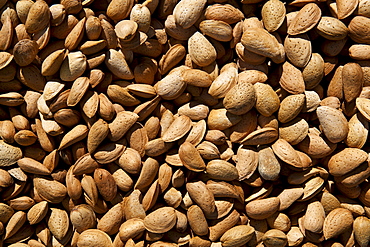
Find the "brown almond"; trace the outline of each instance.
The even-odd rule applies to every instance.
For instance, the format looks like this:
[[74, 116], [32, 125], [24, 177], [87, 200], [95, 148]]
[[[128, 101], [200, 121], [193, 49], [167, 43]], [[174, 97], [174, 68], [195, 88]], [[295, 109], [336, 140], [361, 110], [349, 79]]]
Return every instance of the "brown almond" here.
[[45, 1], [37, 1], [36, 3], [32, 5], [28, 13], [27, 18], [25, 23], [25, 27], [28, 33], [35, 33], [43, 29], [49, 24], [51, 15], [49, 8], [49, 7]]

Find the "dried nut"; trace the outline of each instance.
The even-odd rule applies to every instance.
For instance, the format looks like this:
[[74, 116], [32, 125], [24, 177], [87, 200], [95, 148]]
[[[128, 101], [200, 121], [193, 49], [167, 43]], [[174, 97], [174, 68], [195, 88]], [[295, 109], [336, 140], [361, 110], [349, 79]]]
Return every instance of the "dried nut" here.
[[[321, 125], [323, 129], [323, 131], [328, 140], [333, 143], [337, 143], [345, 139], [348, 133], [348, 123], [345, 117], [342, 112], [336, 109], [326, 106], [319, 106], [316, 111]], [[334, 131], [332, 127], [331, 128], [333, 122], [335, 122], [337, 127], [335, 131]]]
[[348, 209], [341, 208], [337, 208], [333, 210], [326, 216], [324, 223], [323, 230], [323, 231], [325, 239], [329, 239], [335, 237], [344, 232], [349, 230], [352, 225], [354, 220], [352, 214]]
[[345, 149], [339, 152], [331, 157], [328, 162], [329, 173], [333, 175], [334, 176], [340, 176], [345, 174], [353, 170], [358, 167], [361, 163], [365, 162], [368, 158], [368, 154], [364, 151], [360, 149], [354, 148], [345, 148]]
[[220, 239], [221, 243], [222, 241], [222, 246], [239, 246], [245, 244], [251, 239], [254, 232], [254, 228], [250, 226], [246, 225], [240, 225], [232, 228], [228, 230], [224, 233]]
[[252, 201], [246, 204], [246, 211], [248, 216], [254, 219], [260, 220], [265, 219], [266, 219], [272, 215], [279, 209], [280, 203], [280, 199], [277, 197], [270, 197], [272, 198], [261, 199]]
[[0, 154], [0, 166], [10, 166], [17, 162], [22, 156], [22, 151], [20, 148], [16, 147], [13, 146], [6, 143], [2, 140], [0, 140], [0, 145], [1, 149]]
[[193, 62], [200, 66], [204, 67], [209, 65], [216, 60], [216, 51], [214, 47], [201, 33], [197, 32], [196, 32], [189, 38], [188, 43], [188, 51], [191, 58]]
[[104, 247], [112, 247], [113, 245], [111, 239], [108, 234], [100, 230], [96, 229], [90, 229], [83, 231], [79, 236], [77, 242], [77, 246], [86, 247], [88, 246], [93, 247], [99, 247], [97, 246]]
[[174, 208], [170, 207], [163, 207], [154, 211], [148, 215], [144, 218], [144, 223], [145, 229], [151, 232], [156, 233], [164, 233], [170, 230], [175, 224], [177, 219], [176, 214]]
[[287, 236], [281, 231], [276, 229], [272, 229], [268, 231], [263, 235], [262, 240], [265, 246], [270, 247], [274, 246], [279, 247], [285, 246], [287, 243]]
[[176, 4], [176, 5], [173, 11], [174, 18], [176, 23], [185, 29], [190, 28], [197, 21], [201, 14], [206, 2], [205, 0], [201, 1], [188, 0], [184, 0]]
[[316, 3], [309, 3], [302, 7], [301, 9], [293, 19], [290, 24], [288, 28], [288, 34], [293, 35], [304, 33], [312, 29], [320, 21], [321, 17], [321, 10]]

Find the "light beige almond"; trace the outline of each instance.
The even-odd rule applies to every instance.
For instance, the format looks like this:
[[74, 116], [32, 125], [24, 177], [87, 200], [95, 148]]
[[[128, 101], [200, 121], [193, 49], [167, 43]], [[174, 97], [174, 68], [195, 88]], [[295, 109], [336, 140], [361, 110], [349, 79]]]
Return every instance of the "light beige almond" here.
[[294, 66], [301, 67], [305, 67], [309, 62], [311, 58], [312, 52], [311, 42], [309, 36], [306, 34], [298, 34], [300, 35], [295, 35], [293, 36], [289, 35], [285, 38], [284, 45], [287, 57]]
[[189, 38], [188, 43], [188, 51], [192, 61], [196, 64], [202, 67], [208, 66], [209, 65], [216, 60], [216, 51], [214, 47], [200, 32], [196, 32]]
[[301, 159], [298, 153], [297, 152], [286, 140], [282, 139], [279, 139], [271, 146], [275, 154], [276, 155], [283, 161], [295, 167], [301, 167], [302, 164]]
[[215, 213], [216, 208], [215, 205], [215, 201], [214, 197], [212, 193], [202, 181], [199, 181], [195, 182], [189, 182], [186, 184], [186, 188], [191, 198], [203, 211], [206, 217], [207, 218], [212, 217]]
[[178, 117], [177, 117], [163, 134], [162, 139], [166, 142], [172, 142], [178, 140], [188, 133], [190, 130], [192, 126], [192, 124], [191, 119], [187, 116], [183, 115]]
[[79, 77], [85, 72], [87, 64], [86, 61], [86, 57], [82, 52], [78, 51], [74, 52], [70, 52], [64, 60], [60, 68], [60, 78], [64, 81], [73, 81], [77, 79]]
[[222, 241], [222, 246], [228, 247], [235, 246], [239, 246], [247, 243], [252, 237], [254, 232], [254, 228], [252, 226], [246, 225], [240, 225], [232, 228], [228, 230], [224, 233], [220, 239], [221, 243]]
[[252, 109], [255, 104], [256, 100], [256, 94], [255, 89], [252, 84], [248, 83], [238, 83], [228, 91], [223, 100], [223, 104], [227, 110], [227, 111], [237, 115], [242, 115], [246, 113]]
[[350, 102], [356, 99], [360, 94], [363, 86], [364, 80], [363, 73], [362, 69], [360, 65], [356, 63], [348, 63], [343, 66], [342, 73], [342, 77], [343, 89], [344, 99], [348, 102]]
[[305, 95], [303, 94], [297, 94], [293, 95], [289, 95], [281, 102], [280, 107], [278, 113], [278, 120], [283, 123], [286, 123], [296, 118], [303, 108], [305, 104]]
[[175, 7], [173, 11], [174, 19], [175, 17], [175, 22], [185, 29], [191, 27], [197, 21], [201, 14], [203, 9], [205, 6], [206, 2], [205, 0], [201, 1], [191, 0], [181, 0]]
[[278, 96], [270, 85], [258, 82], [254, 85], [254, 86], [256, 94], [256, 101], [255, 106], [258, 112], [264, 116], [268, 117], [270, 116], [279, 109], [280, 103]]
[[267, 31], [272, 32], [276, 31], [283, 23], [285, 19], [286, 11], [285, 6], [282, 1], [272, 0], [268, 0], [263, 6], [261, 12], [263, 24]]
[[327, 39], [332, 40], [339, 40], [343, 39], [347, 36], [348, 32], [348, 29], [344, 23], [337, 19], [333, 17], [325, 16], [323, 16], [316, 27], [317, 29], [318, 34]]
[[109, 235], [102, 231], [97, 229], [88, 229], [80, 234], [77, 241], [77, 246], [82, 247], [109, 247], [113, 247], [113, 245], [111, 239]]

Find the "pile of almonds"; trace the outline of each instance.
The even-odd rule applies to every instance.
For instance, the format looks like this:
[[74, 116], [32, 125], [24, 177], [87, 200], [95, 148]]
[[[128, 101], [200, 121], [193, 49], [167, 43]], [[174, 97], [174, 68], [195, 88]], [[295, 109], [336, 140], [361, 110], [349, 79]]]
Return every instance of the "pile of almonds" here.
[[47, 0], [0, 0], [0, 246], [21, 247], [63, 246], [80, 247], [219, 247], [257, 246], [276, 247], [290, 246], [319, 247], [365, 247], [370, 245], [370, 147], [368, 139], [370, 116], [370, 0], [297, 0], [285, 2], [278, 0], [150, 0], [140, 3], [130, 0], [62, 0], [58, 3]]

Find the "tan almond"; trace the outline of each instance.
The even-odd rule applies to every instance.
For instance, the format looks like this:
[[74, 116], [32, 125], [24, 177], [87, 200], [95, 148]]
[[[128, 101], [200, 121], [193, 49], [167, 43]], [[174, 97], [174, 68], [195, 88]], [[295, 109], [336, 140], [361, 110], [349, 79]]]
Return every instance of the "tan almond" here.
[[265, 219], [269, 217], [275, 213], [278, 209], [280, 204], [280, 199], [277, 197], [270, 197], [272, 198], [261, 199], [252, 201], [246, 204], [246, 211], [248, 216], [254, 219], [260, 220]]
[[248, 83], [239, 83], [233, 87], [228, 91], [223, 100], [223, 104], [227, 110], [227, 111], [233, 113], [231, 114], [241, 115], [246, 113], [250, 110], [251, 110], [254, 105], [256, 101], [256, 94], [255, 89], [252, 84]]
[[279, 139], [271, 146], [275, 154], [276, 155], [283, 161], [295, 167], [301, 167], [302, 163], [300, 157], [296, 151], [286, 140], [282, 139]]
[[341, 208], [337, 208], [330, 212], [326, 217], [324, 223], [323, 231], [325, 239], [329, 239], [335, 237], [344, 232], [348, 230], [349, 230], [352, 225], [354, 220], [352, 215], [350, 211], [347, 209]]
[[224, 233], [220, 239], [221, 243], [222, 241], [222, 246], [228, 247], [242, 245], [247, 243], [252, 237], [254, 232], [254, 228], [252, 226], [246, 225], [240, 225], [232, 228], [228, 230]]
[[304, 33], [310, 30], [320, 21], [321, 17], [321, 10], [317, 5], [316, 3], [309, 3], [302, 7], [301, 9], [296, 16], [292, 21], [288, 28], [288, 34], [293, 35]]
[[[368, 159], [368, 154], [362, 150], [361, 149], [353, 148], [345, 148], [345, 149], [339, 152], [331, 157], [328, 162], [329, 173], [335, 176], [340, 176], [345, 174], [353, 170], [354, 169], [366, 160]], [[342, 164], [346, 164], [345, 166]]]
[[209, 65], [216, 60], [216, 51], [214, 47], [200, 32], [196, 32], [189, 38], [188, 43], [188, 51], [193, 62], [202, 67], [208, 66]]
[[364, 81], [363, 76], [363, 72], [361, 68], [361, 66], [356, 63], [348, 63], [343, 66], [342, 73], [342, 77], [343, 89], [344, 99], [348, 102], [350, 102], [354, 100], [360, 95], [363, 85]]
[[162, 139], [166, 142], [172, 142], [178, 140], [188, 133], [192, 127], [191, 120], [188, 116], [183, 115], [178, 117], [177, 117], [171, 124], [167, 130], [163, 133]]
[[81, 52], [79, 51], [75, 51], [77, 52], [70, 52], [64, 60], [60, 68], [60, 78], [64, 81], [73, 81], [80, 77], [85, 71], [87, 66], [86, 60], [86, 56]]
[[348, 29], [344, 23], [337, 19], [336, 18], [327, 16], [323, 16], [319, 22], [317, 26], [317, 32], [323, 37], [330, 40], [339, 40], [343, 39], [347, 36], [348, 32]]
[[88, 229], [80, 234], [77, 241], [77, 245], [83, 247], [99, 247], [97, 246], [104, 247], [113, 247], [113, 245], [111, 239], [108, 234], [100, 230], [96, 229]]
[[305, 89], [305, 85], [302, 73], [300, 70], [290, 63], [289, 62], [285, 62], [282, 67], [282, 74], [279, 83], [283, 89], [287, 91], [292, 94], [298, 94], [303, 93]]
[[278, 113], [278, 120], [283, 123], [286, 123], [294, 119], [301, 111], [302, 110], [305, 103], [305, 95], [303, 94], [294, 94], [296, 95], [290, 95], [288, 96], [281, 102], [280, 107]]
[[195, 147], [194, 145], [189, 142], [184, 142], [179, 148], [179, 157], [183, 165], [188, 169], [192, 171], [198, 172], [203, 171], [205, 170], [206, 166], [199, 152]]
[[206, 1], [183, 0], [177, 4], [176, 5], [173, 11], [173, 14], [175, 18], [176, 23], [180, 25], [182, 27], [186, 29], [186, 28], [190, 28], [197, 20], [200, 16], [204, 7], [205, 7]]
[[208, 218], [213, 216], [211, 215], [214, 215], [216, 209], [215, 205], [215, 201], [214, 197], [212, 193], [202, 181], [198, 181], [196, 182], [191, 182], [186, 184], [186, 188], [191, 198], [203, 211], [207, 219]]
[[263, 6], [261, 11], [262, 19], [264, 25], [267, 31], [272, 32], [276, 31], [283, 23], [285, 19], [286, 12], [285, 5], [280, 1], [272, 0], [268, 0]]
[[170, 230], [175, 224], [177, 219], [176, 214], [174, 208], [170, 207], [163, 207], [154, 211], [148, 215], [144, 218], [144, 225], [146, 229], [147, 230], [154, 233], [164, 233]]
[[[338, 110], [327, 106], [319, 106], [316, 111], [321, 125], [324, 133], [328, 140], [334, 143], [337, 143], [345, 139], [348, 133], [348, 124], [347, 120], [341, 111]], [[337, 123], [336, 124], [335, 132], [332, 126], [333, 123]]]

